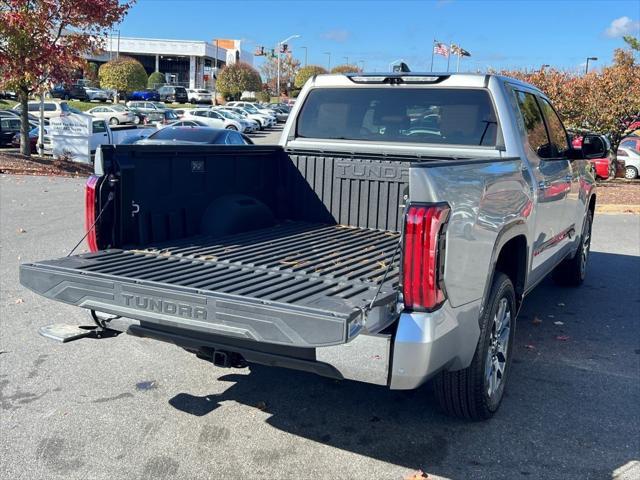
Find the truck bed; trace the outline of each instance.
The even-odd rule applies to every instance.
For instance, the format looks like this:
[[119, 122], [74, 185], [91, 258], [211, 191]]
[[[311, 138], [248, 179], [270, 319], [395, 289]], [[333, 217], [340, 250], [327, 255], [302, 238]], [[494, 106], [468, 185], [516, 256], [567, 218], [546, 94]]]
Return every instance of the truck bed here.
[[375, 299], [375, 306], [386, 308], [395, 303], [398, 287], [398, 258], [393, 256], [401, 236], [397, 232], [350, 226], [287, 221], [272, 227], [218, 238], [199, 235], [169, 242], [152, 244], [142, 249], [112, 249], [20, 266], [21, 283], [37, 293], [62, 302], [162, 325], [185, 326], [191, 329], [265, 342], [303, 347], [332, 345], [346, 342], [359, 331], [364, 309]]

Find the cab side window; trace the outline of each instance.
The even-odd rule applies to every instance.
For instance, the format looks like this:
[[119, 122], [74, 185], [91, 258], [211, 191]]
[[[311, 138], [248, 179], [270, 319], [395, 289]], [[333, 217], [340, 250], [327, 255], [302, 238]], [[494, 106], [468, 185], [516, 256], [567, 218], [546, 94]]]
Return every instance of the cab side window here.
[[541, 158], [552, 158], [553, 154], [541, 112], [535, 97], [533, 94], [520, 91], [514, 91], [516, 97], [524, 125], [530, 147]]
[[551, 141], [551, 148], [553, 157], [559, 158], [567, 155], [569, 148], [569, 144], [567, 134], [559, 117], [549, 102], [546, 99], [540, 98], [538, 99], [546, 121], [549, 137]]
[[107, 131], [106, 124], [104, 121], [95, 121], [93, 124], [93, 133], [95, 134], [99, 133], [103, 133]]

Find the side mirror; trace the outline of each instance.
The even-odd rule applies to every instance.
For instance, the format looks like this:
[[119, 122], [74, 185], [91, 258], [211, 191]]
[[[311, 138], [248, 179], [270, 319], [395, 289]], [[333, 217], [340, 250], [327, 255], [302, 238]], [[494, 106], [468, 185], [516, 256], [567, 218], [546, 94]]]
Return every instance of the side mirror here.
[[607, 153], [607, 147], [605, 143], [601, 137], [597, 135], [584, 135], [582, 143], [582, 153], [584, 158], [589, 159], [601, 158], [606, 157]]

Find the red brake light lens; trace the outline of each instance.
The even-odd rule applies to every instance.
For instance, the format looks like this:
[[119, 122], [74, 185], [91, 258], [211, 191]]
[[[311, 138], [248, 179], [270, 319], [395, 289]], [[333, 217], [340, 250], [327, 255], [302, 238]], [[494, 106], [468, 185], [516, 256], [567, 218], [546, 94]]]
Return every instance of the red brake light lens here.
[[405, 307], [412, 310], [431, 310], [439, 306], [444, 300], [445, 294], [440, 283], [440, 269], [443, 264], [444, 242], [440, 241], [444, 224], [446, 223], [450, 209], [446, 204], [425, 205], [415, 204], [409, 207], [405, 217], [404, 234], [404, 253], [402, 267], [403, 294]]
[[86, 236], [89, 249], [92, 253], [98, 251], [98, 246], [96, 229], [92, 228], [95, 221], [96, 213], [96, 193], [98, 181], [100, 177], [96, 175], [91, 175], [88, 179], [85, 186], [85, 232], [88, 232], [87, 237]]

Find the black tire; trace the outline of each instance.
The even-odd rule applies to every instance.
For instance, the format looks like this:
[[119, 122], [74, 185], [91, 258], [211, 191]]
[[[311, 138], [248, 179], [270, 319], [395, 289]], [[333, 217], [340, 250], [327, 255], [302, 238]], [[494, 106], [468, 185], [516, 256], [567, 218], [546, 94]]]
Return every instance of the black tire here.
[[[469, 367], [458, 371], [443, 371], [435, 378], [434, 387], [437, 400], [441, 407], [448, 415], [460, 418], [474, 420], [485, 420], [493, 416], [498, 409], [502, 400], [510, 369], [514, 340], [516, 307], [514, 286], [508, 276], [496, 271], [490, 293], [480, 321], [480, 336], [473, 359]], [[498, 316], [503, 305], [506, 310], [499, 325]]]
[[109, 120], [109, 124], [115, 126], [120, 124], [118, 123], [120, 123], [118, 119], [114, 117], [113, 117]]
[[564, 286], [580, 286], [583, 282], [586, 276], [586, 269], [590, 249], [593, 214], [589, 209], [586, 216], [577, 251], [573, 258], [568, 258], [563, 261], [553, 270], [552, 275], [553, 280], [558, 284]]
[[638, 171], [635, 167], [631, 166], [626, 166], [624, 175], [625, 179], [630, 179], [628, 180], [634, 179], [638, 177]]
[[231, 125], [228, 125], [225, 129], [234, 131], [238, 131], [238, 130], [235, 126]]

